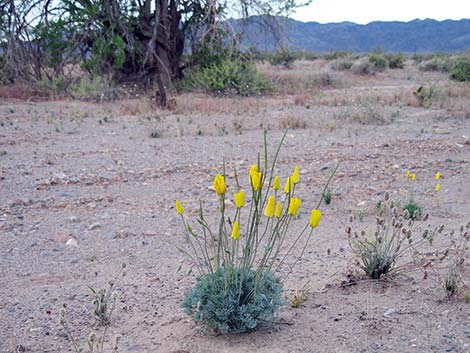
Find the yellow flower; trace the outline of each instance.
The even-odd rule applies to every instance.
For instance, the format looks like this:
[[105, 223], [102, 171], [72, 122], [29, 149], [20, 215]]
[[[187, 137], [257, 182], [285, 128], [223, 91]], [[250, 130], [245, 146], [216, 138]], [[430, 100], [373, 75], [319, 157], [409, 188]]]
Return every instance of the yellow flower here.
[[293, 184], [293, 176], [289, 176], [286, 182], [284, 189], [284, 193], [289, 194], [292, 192]]
[[256, 170], [250, 170], [250, 179], [252, 186], [255, 191], [259, 191], [261, 189], [262, 173], [257, 171], [257, 167]]
[[406, 175], [407, 178], [410, 178], [411, 177], [411, 173], [410, 170], [407, 170]]
[[280, 201], [279, 200], [276, 204], [275, 212], [275, 216], [276, 218], [280, 218], [280, 217], [282, 213], [282, 205]]
[[227, 190], [224, 178], [221, 174], [217, 174], [214, 179], [213, 186], [215, 190], [218, 195], [222, 195], [226, 193]]
[[273, 217], [275, 210], [275, 198], [272, 194], [269, 198], [264, 211], [264, 215], [269, 218]]
[[293, 184], [297, 184], [298, 183], [300, 179], [299, 174], [299, 168], [297, 164], [294, 169], [293, 175], [292, 178]]
[[255, 172], [259, 172], [257, 164], [253, 164], [250, 168], [249, 174], [251, 175], [251, 174]]
[[292, 216], [294, 216], [296, 215], [301, 204], [301, 200], [299, 198], [295, 197], [293, 197], [292, 199], [291, 197], [290, 203], [288, 209], [288, 214]]
[[310, 225], [312, 228], [316, 228], [319, 224], [322, 216], [322, 212], [321, 211], [317, 209], [313, 209], [311, 213], [310, 221]]
[[245, 204], [245, 196], [244, 191], [239, 191], [238, 193], [234, 193], [234, 200], [237, 208], [242, 208]]
[[435, 179], [438, 180], [441, 178], [441, 173], [439, 172], [437, 172], [435, 176]]
[[438, 192], [441, 188], [441, 184], [439, 183], [438, 183], [435, 188], [435, 191]]
[[239, 223], [238, 221], [235, 221], [233, 225], [232, 233], [231, 235], [232, 239], [237, 240], [240, 238], [240, 234]]
[[281, 185], [279, 176], [276, 176], [274, 179], [273, 185], [273, 189], [277, 191], [278, 190], [280, 189]]
[[416, 179], [416, 173], [413, 173], [411, 177], [414, 182]]
[[176, 209], [178, 214], [182, 215], [184, 212], [184, 210], [179, 200], [177, 199], [175, 202]]

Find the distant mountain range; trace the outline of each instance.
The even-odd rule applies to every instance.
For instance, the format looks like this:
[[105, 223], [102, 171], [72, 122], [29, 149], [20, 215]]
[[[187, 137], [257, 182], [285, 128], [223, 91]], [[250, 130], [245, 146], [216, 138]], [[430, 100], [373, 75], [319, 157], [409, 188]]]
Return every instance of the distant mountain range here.
[[246, 20], [230, 20], [229, 23], [234, 29], [243, 33], [244, 37], [242, 44], [246, 48], [251, 46], [261, 50], [273, 51], [279, 43], [292, 49], [319, 52], [342, 50], [358, 52], [369, 52], [380, 47], [384, 52], [401, 52], [405, 53], [442, 51], [447, 52], [470, 51], [470, 19], [438, 21], [429, 19], [406, 22], [374, 22], [364, 25], [349, 22], [322, 24], [314, 22], [306, 23], [280, 17], [253, 16]]

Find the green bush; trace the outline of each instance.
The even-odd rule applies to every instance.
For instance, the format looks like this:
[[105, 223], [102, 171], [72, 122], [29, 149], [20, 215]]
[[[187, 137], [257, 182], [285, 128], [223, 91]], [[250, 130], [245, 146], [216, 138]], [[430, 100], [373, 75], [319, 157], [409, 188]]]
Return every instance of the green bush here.
[[462, 57], [458, 59], [452, 67], [451, 72], [451, 78], [455, 80], [463, 82], [466, 81], [470, 81], [470, 57]]
[[252, 270], [248, 271], [232, 268], [219, 268], [216, 272], [207, 274], [199, 278], [195, 287], [186, 293], [182, 306], [186, 313], [192, 316], [196, 322], [203, 322], [207, 328], [221, 334], [246, 332], [254, 330], [261, 325], [272, 322], [284, 302], [281, 295], [282, 287], [279, 281], [273, 277], [271, 273], [262, 272], [259, 279], [256, 272]]
[[389, 63], [387, 59], [384, 55], [372, 53], [372, 54], [369, 55], [369, 62], [373, 64], [373, 65], [377, 71], [381, 71], [384, 70], [389, 67]]
[[428, 71], [445, 72], [449, 72], [451, 69], [453, 64], [453, 60], [451, 57], [447, 56], [436, 55], [430, 59], [422, 61], [419, 65], [419, 70], [427, 72]]
[[353, 65], [353, 61], [352, 58], [348, 57], [343, 57], [341, 58], [335, 59], [331, 65], [331, 68], [334, 70], [342, 71], [346, 71], [351, 69]]
[[259, 95], [271, 92], [273, 89], [271, 82], [249, 62], [244, 62], [240, 60], [235, 60], [227, 59], [193, 71], [183, 83], [183, 87], [190, 89], [201, 89], [207, 92], [221, 95], [230, 94], [235, 94], [245, 96]]
[[293, 63], [297, 58], [297, 57], [296, 53], [286, 49], [279, 49], [272, 55], [268, 58], [269, 61], [271, 65], [276, 66], [283, 66], [286, 68], [291, 68]]
[[37, 82], [37, 87], [41, 93], [44, 93], [49, 95], [58, 96], [64, 96], [70, 84], [70, 80], [66, 79], [63, 75], [53, 76], [51, 79], [45, 78]]
[[108, 100], [116, 97], [111, 96], [113, 92], [110, 87], [111, 87], [110, 81], [105, 78], [101, 76], [95, 76], [91, 78], [87, 76], [84, 76], [76, 83], [71, 86], [71, 93], [72, 97], [77, 99], [91, 101]]
[[385, 55], [385, 58], [388, 60], [390, 69], [403, 69], [404, 67], [404, 63], [405, 59], [403, 55], [399, 53], [394, 53], [396, 54], [389, 54]]
[[356, 74], [361, 75], [374, 75], [376, 71], [376, 69], [374, 65], [366, 58], [361, 58], [354, 63], [352, 67], [352, 71]]

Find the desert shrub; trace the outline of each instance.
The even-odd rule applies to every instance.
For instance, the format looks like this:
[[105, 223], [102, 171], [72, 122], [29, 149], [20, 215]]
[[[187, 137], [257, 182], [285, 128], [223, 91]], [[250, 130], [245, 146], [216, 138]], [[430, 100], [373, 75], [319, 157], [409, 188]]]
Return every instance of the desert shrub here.
[[303, 51], [298, 51], [296, 57], [297, 55], [298, 59], [303, 59], [309, 61], [313, 61], [318, 59], [321, 57], [320, 54], [310, 51], [305, 51], [301, 50]]
[[114, 92], [112, 88], [111, 81], [102, 76], [95, 76], [91, 77], [87, 76], [82, 76], [78, 81], [71, 85], [70, 92], [73, 98], [81, 100], [90, 101], [96, 101], [109, 100], [114, 98]]
[[341, 57], [343, 58], [339, 58], [333, 61], [331, 65], [331, 68], [335, 70], [342, 71], [350, 70], [351, 69], [353, 65], [353, 61], [352, 58], [348, 57]]
[[451, 57], [447, 56], [436, 55], [431, 58], [427, 60], [421, 61], [418, 67], [419, 69], [420, 70], [425, 72], [428, 71], [445, 72], [449, 72], [451, 69], [453, 64], [453, 60]]
[[326, 53], [323, 56], [324, 59], [329, 61], [350, 56], [353, 56], [353, 53], [349, 51], [339, 50], [341, 51], [337, 51]]
[[[388, 193], [385, 193], [385, 197], [380, 203], [377, 208], [377, 216], [374, 227], [356, 231], [354, 224], [354, 216], [350, 215], [350, 225], [346, 229], [349, 243], [357, 257], [357, 263], [367, 276], [374, 279], [378, 279], [400, 269], [396, 263], [408, 253], [424, 243], [432, 244], [435, 236], [443, 231], [440, 227], [433, 230], [426, 229], [420, 233], [415, 227], [415, 220], [412, 219], [407, 211], [403, 211], [397, 202], [391, 200]], [[422, 234], [416, 237], [416, 233]]]
[[374, 53], [370, 53], [368, 57], [370, 63], [372, 63], [372, 64], [377, 71], [382, 71], [388, 68], [389, 64], [389, 63], [387, 59], [384, 55]]
[[385, 57], [388, 60], [390, 69], [403, 69], [404, 67], [404, 63], [405, 59], [403, 55], [399, 53], [395, 53], [393, 54], [386, 54]]
[[425, 86], [419, 86], [417, 90], [413, 92], [413, 94], [416, 98], [419, 106], [427, 108], [431, 106], [432, 102], [432, 99], [434, 95], [434, 87], [432, 86], [429, 87]]
[[[275, 318], [282, 304], [281, 293], [283, 279], [277, 276], [291, 255], [295, 260], [289, 266], [288, 275], [298, 261], [302, 257], [314, 230], [319, 224], [322, 214], [319, 209], [322, 198], [311, 212], [309, 221], [298, 234], [293, 237], [289, 232], [289, 226], [296, 220], [302, 201], [295, 195], [296, 186], [300, 181], [298, 165], [294, 168], [294, 172], [288, 176], [282, 194], [280, 177], [274, 175], [277, 159], [283, 142], [286, 136], [287, 130], [274, 153], [272, 161], [268, 161], [268, 145], [265, 131], [263, 159], [258, 153], [257, 164], [252, 165], [247, 176], [250, 183], [246, 186], [251, 192], [249, 211], [241, 212], [245, 205], [245, 193], [241, 188], [243, 184], [238, 178], [238, 170], [233, 173], [233, 210], [226, 207], [229, 198], [224, 167], [223, 174], [217, 174], [214, 179], [213, 187], [218, 199], [218, 215], [216, 220], [207, 220], [201, 201], [199, 207], [196, 229], [186, 218], [184, 209], [180, 201], [176, 199], [175, 206], [183, 224], [186, 245], [181, 245], [177, 248], [186, 255], [189, 265], [197, 271], [199, 275], [196, 286], [185, 294], [183, 306], [186, 312], [199, 322], [219, 333], [244, 332], [256, 329], [260, 325]], [[338, 167], [337, 165], [325, 185], [322, 193], [326, 190]], [[217, 224], [217, 229], [213, 230], [210, 224]]]
[[207, 274], [199, 278], [195, 287], [186, 293], [182, 306], [187, 314], [192, 316], [196, 322], [202, 322], [209, 329], [221, 334], [246, 332], [254, 330], [261, 324], [272, 322], [275, 318], [283, 302], [282, 295], [282, 287], [279, 281], [269, 272], [263, 274], [260, 279], [254, 270], [244, 271], [239, 268], [219, 268], [216, 272]]
[[273, 89], [271, 82], [249, 62], [244, 62], [240, 60], [235, 60], [227, 59], [193, 71], [185, 81], [182, 86], [188, 89], [201, 89], [209, 93], [214, 93], [219, 95], [234, 94], [245, 96], [259, 95], [271, 92]]
[[357, 74], [358, 75], [365, 75], [363, 76], [370, 75], [374, 75], [376, 71], [376, 70], [375, 66], [371, 63], [369, 59], [364, 57], [359, 59], [353, 64], [352, 69], [353, 73]]
[[466, 82], [470, 81], [470, 57], [462, 57], [458, 59], [457, 59], [455, 63], [452, 67], [450, 71], [450, 75], [452, 79], [463, 82], [466, 81]]
[[291, 51], [287, 49], [278, 49], [275, 53], [270, 56], [268, 60], [269, 60], [270, 64], [274, 66], [282, 66], [286, 68], [291, 68], [294, 61], [298, 58], [295, 52]]
[[64, 76], [58, 75], [59, 76], [54, 76], [50, 78], [44, 78], [36, 83], [40, 93], [55, 97], [60, 96], [64, 96], [66, 93], [70, 85], [70, 80]]

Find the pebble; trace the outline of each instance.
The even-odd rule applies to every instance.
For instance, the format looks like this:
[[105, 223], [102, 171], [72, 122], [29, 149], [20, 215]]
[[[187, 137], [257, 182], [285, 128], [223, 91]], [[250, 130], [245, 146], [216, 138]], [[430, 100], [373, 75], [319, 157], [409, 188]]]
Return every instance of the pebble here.
[[66, 242], [66, 246], [73, 247], [79, 246], [78, 245], [78, 243], [76, 239], [72, 238], [70, 239]]
[[94, 224], [90, 225], [89, 230], [94, 230], [101, 227], [102, 226], [98, 223], [92, 223]]

